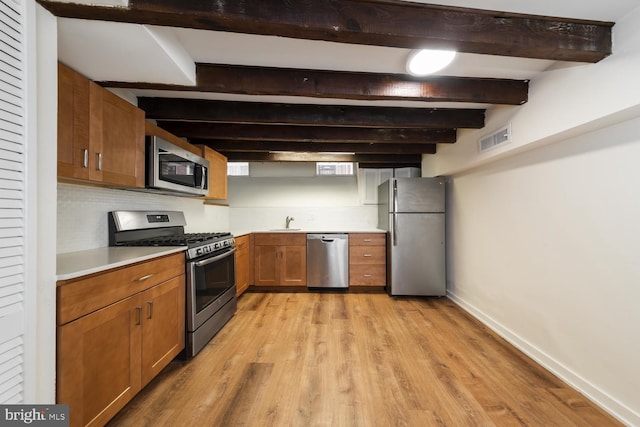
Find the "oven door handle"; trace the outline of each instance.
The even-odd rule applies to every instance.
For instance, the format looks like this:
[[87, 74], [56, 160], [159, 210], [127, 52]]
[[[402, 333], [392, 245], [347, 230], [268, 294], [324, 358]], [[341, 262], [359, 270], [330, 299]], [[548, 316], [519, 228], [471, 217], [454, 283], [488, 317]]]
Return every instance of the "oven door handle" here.
[[206, 260], [199, 261], [194, 263], [196, 267], [202, 267], [231, 255], [236, 252], [236, 248], [233, 248], [228, 251], [220, 255], [205, 259]]

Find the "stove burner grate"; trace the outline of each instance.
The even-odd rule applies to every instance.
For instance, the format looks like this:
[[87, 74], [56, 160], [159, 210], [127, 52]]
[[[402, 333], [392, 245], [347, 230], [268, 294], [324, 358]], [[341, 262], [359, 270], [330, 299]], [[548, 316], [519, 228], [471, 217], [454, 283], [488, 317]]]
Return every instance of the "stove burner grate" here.
[[125, 244], [128, 246], [181, 246], [211, 243], [222, 239], [231, 237], [231, 234], [227, 233], [186, 233], [186, 234], [163, 236], [159, 236], [129, 241]]

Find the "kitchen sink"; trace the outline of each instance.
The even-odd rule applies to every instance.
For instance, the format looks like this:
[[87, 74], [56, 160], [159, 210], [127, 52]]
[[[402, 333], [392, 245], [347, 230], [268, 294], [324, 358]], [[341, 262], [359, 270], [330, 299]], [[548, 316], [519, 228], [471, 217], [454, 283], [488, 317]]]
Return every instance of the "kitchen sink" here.
[[301, 231], [301, 229], [299, 228], [291, 228], [287, 229], [285, 228], [281, 228], [279, 229], [271, 229], [268, 231], [281, 232], [292, 232]]

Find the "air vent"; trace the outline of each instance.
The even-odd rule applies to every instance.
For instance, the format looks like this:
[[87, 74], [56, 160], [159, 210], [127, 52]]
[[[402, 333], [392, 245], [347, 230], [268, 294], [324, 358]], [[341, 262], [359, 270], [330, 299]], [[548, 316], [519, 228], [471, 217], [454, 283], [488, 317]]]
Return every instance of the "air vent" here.
[[505, 127], [493, 133], [482, 138], [478, 141], [479, 145], [479, 152], [484, 152], [493, 149], [497, 147], [511, 142], [511, 126], [510, 124]]

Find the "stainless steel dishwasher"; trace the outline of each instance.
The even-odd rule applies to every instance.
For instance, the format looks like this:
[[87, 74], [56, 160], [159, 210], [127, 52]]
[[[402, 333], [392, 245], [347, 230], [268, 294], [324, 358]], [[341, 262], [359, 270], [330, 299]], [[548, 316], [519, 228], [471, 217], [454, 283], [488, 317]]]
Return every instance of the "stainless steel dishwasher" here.
[[334, 233], [332, 234], [307, 234], [307, 288], [348, 288], [348, 246], [349, 238], [347, 233]]

